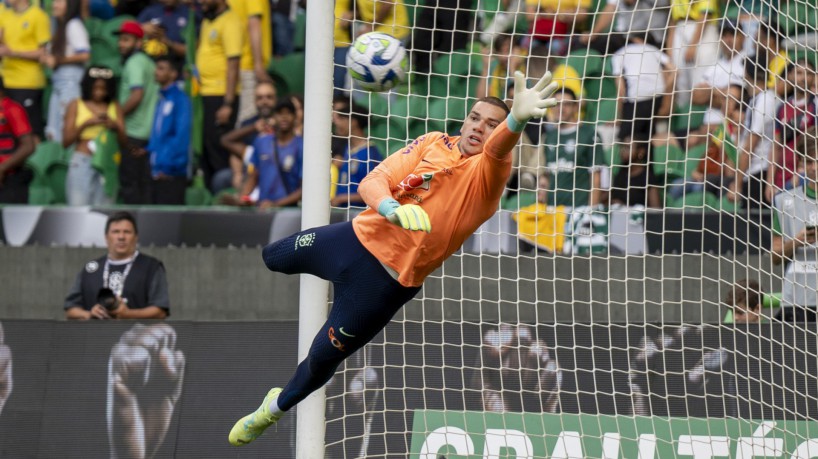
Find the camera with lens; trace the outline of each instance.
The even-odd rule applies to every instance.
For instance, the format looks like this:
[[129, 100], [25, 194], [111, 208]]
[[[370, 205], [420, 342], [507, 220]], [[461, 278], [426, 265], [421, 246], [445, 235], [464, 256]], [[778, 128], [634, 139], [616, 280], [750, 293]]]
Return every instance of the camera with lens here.
[[97, 298], [97, 303], [99, 304], [108, 311], [112, 311], [117, 308], [118, 302], [116, 294], [109, 288], [101, 288], [98, 293]]

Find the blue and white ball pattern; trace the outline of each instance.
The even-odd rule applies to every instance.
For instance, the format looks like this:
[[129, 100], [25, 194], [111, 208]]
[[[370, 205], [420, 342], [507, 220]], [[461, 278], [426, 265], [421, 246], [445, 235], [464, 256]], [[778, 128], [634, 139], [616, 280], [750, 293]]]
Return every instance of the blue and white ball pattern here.
[[401, 41], [390, 35], [378, 32], [371, 32], [359, 36], [350, 47], [346, 60], [346, 64], [350, 75], [359, 85], [364, 90], [379, 92], [389, 90], [404, 80], [408, 66], [407, 52]]

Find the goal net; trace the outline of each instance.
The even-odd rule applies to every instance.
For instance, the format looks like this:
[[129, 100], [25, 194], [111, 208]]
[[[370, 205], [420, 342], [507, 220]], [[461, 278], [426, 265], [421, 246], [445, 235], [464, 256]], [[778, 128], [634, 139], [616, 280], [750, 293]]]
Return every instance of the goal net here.
[[[512, 102], [514, 70], [524, 71], [530, 83], [549, 70], [560, 84], [559, 103], [544, 120], [528, 123], [514, 153], [513, 170], [498, 210], [425, 284], [422, 291], [373, 342], [347, 360], [327, 387], [326, 457], [519, 458], [818, 457], [818, 336], [815, 321], [818, 256], [816, 252], [818, 148], [818, 45], [818, 8], [813, 0], [337, 0], [333, 120], [333, 213], [350, 218], [364, 208], [356, 194], [357, 184], [377, 162], [430, 130], [457, 134], [474, 101], [487, 95]], [[410, 55], [410, 71], [402, 84], [386, 93], [363, 92], [345, 72], [344, 56], [355, 36], [374, 29], [402, 39]]]

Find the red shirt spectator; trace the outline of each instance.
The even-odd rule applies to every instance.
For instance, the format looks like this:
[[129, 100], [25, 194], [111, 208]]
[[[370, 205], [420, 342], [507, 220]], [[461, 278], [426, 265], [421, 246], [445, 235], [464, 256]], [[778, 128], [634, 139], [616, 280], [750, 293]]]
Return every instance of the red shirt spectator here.
[[806, 132], [807, 128], [815, 126], [818, 112], [818, 105], [814, 96], [799, 100], [792, 97], [780, 106], [776, 116], [776, 136], [784, 145], [778, 163], [774, 165], [776, 167], [773, 184], [780, 189], [786, 189], [786, 185], [792, 178], [796, 171], [796, 158], [794, 150], [795, 144], [801, 133]]
[[4, 96], [0, 101], [0, 164], [11, 157], [18, 145], [21, 136], [32, 133], [31, 127], [26, 112], [20, 104]]
[[31, 126], [27, 114], [21, 105], [7, 97], [4, 90], [0, 89], [0, 203], [28, 204], [28, 186], [32, 178], [31, 170], [21, 168], [26, 160], [34, 151], [34, 143]]

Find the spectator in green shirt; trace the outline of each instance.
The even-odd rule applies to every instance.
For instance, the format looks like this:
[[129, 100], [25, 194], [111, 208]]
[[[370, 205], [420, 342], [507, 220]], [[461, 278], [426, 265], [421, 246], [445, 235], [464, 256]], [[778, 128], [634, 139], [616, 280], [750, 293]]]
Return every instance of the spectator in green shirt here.
[[570, 207], [595, 206], [601, 203], [601, 170], [604, 165], [603, 159], [602, 144], [594, 125], [580, 122], [581, 105], [573, 91], [566, 87], [554, 95], [560, 103], [558, 107], [548, 112], [543, 142], [545, 150], [546, 166], [550, 178], [549, 199], [548, 205], [560, 205]]
[[145, 147], [150, 137], [155, 108], [157, 104], [159, 87], [155, 80], [155, 65], [152, 59], [141, 51], [144, 33], [139, 23], [135, 21], [124, 21], [119, 31], [119, 50], [124, 62], [119, 88], [118, 98], [125, 116], [125, 126], [128, 143], [124, 146], [120, 146], [121, 158], [119, 173], [121, 201], [125, 204], [151, 204], [151, 166]]

